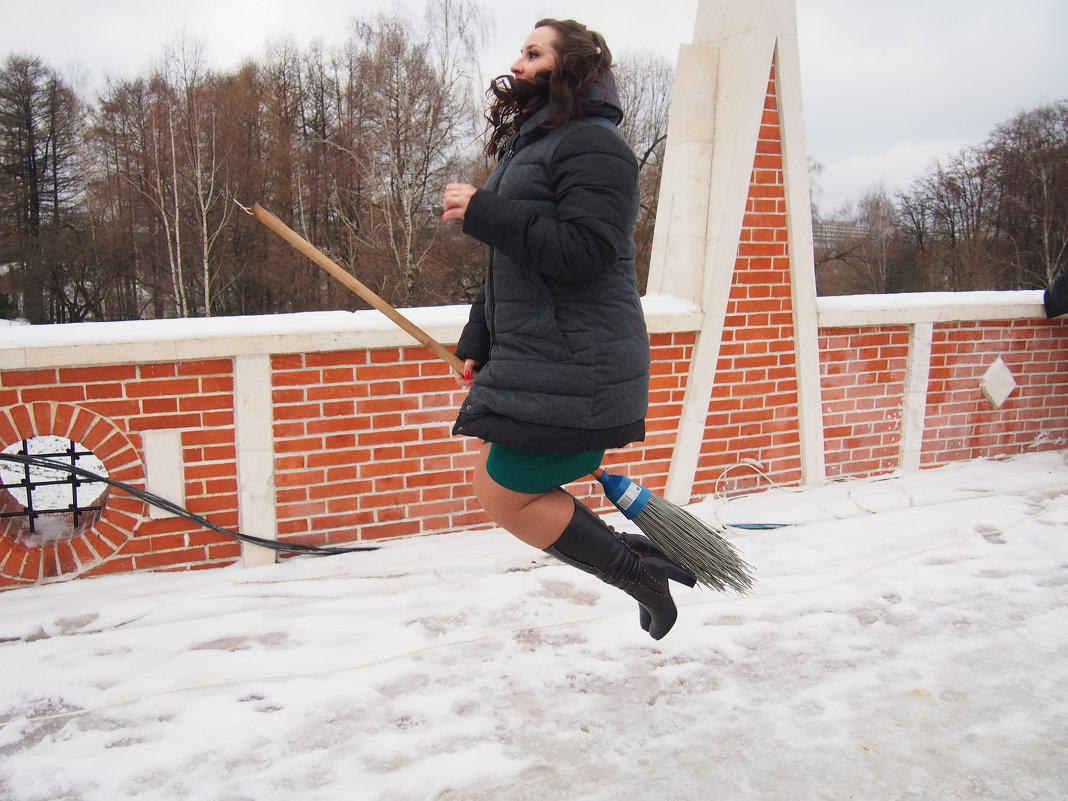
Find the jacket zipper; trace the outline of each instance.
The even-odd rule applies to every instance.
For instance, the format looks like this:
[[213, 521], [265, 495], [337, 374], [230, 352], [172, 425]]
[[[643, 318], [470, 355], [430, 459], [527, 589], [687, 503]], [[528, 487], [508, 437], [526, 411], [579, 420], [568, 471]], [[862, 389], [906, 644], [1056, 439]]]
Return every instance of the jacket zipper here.
[[[495, 249], [491, 247], [486, 277], [487, 285], [485, 315], [491, 346], [496, 342], [494, 310], [495, 302], [495, 295], [493, 289], [493, 273]], [[518, 135], [515, 135], [501, 161], [493, 187], [494, 194], [498, 194], [499, 188], [508, 165], [517, 148]]]

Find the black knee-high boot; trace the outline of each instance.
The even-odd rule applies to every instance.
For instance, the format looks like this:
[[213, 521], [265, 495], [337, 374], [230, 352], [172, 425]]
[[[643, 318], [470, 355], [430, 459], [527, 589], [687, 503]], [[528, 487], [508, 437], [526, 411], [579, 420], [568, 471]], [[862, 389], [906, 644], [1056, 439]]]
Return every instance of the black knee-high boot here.
[[555, 543], [544, 550], [562, 561], [597, 577], [606, 583], [621, 589], [640, 604], [642, 626], [655, 639], [659, 640], [669, 632], [677, 619], [677, 609], [671, 597], [668, 580], [674, 580], [692, 587], [697, 582], [694, 575], [669, 560], [645, 538], [629, 534], [619, 534], [609, 527], [591, 510], [575, 498], [575, 507], [572, 519]]

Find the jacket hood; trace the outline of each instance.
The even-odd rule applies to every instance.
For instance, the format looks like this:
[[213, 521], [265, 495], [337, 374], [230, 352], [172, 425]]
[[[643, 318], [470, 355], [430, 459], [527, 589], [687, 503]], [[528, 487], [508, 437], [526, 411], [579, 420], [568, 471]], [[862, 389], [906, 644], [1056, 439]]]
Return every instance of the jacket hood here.
[[600, 80], [592, 85], [584, 103], [584, 110], [588, 116], [601, 116], [607, 118], [618, 126], [622, 122], [624, 115], [614, 75], [610, 72], [606, 72]]

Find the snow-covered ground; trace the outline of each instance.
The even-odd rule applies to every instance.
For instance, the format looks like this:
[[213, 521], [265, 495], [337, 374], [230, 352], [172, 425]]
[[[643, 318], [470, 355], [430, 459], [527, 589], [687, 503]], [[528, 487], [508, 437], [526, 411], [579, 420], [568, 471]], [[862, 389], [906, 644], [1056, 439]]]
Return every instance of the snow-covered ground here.
[[708, 500], [690, 509], [710, 521], [789, 523], [773, 530], [732, 530], [731, 537], [758, 572], [755, 592], [743, 598], [678, 587], [680, 621], [666, 639], [654, 643], [638, 626], [637, 607], [627, 596], [494, 530], [387, 542], [378, 552], [292, 560], [266, 568], [118, 576], [0, 593], [0, 798], [20, 801], [202, 799], [206, 801], [412, 801], [416, 799], [520, 801], [909, 800], [1068, 799], [1068, 452], [978, 462], [803, 490], [774, 488], [733, 501]]

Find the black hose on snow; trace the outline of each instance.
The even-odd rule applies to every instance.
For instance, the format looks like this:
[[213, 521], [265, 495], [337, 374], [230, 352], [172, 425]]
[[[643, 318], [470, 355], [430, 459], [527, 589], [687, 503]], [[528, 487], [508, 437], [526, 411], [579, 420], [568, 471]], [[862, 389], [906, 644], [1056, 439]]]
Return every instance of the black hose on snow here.
[[377, 550], [378, 546], [352, 546], [346, 547], [318, 546], [272, 540], [244, 534], [221, 527], [173, 502], [149, 492], [110, 478], [98, 475], [84, 468], [23, 454], [0, 453], [0, 460], [39, 468], [63, 470], [91, 481], [103, 483], [121, 490], [150, 504], [202, 526], [237, 540], [280, 552], [321, 555], [336, 555], [348, 553]]

